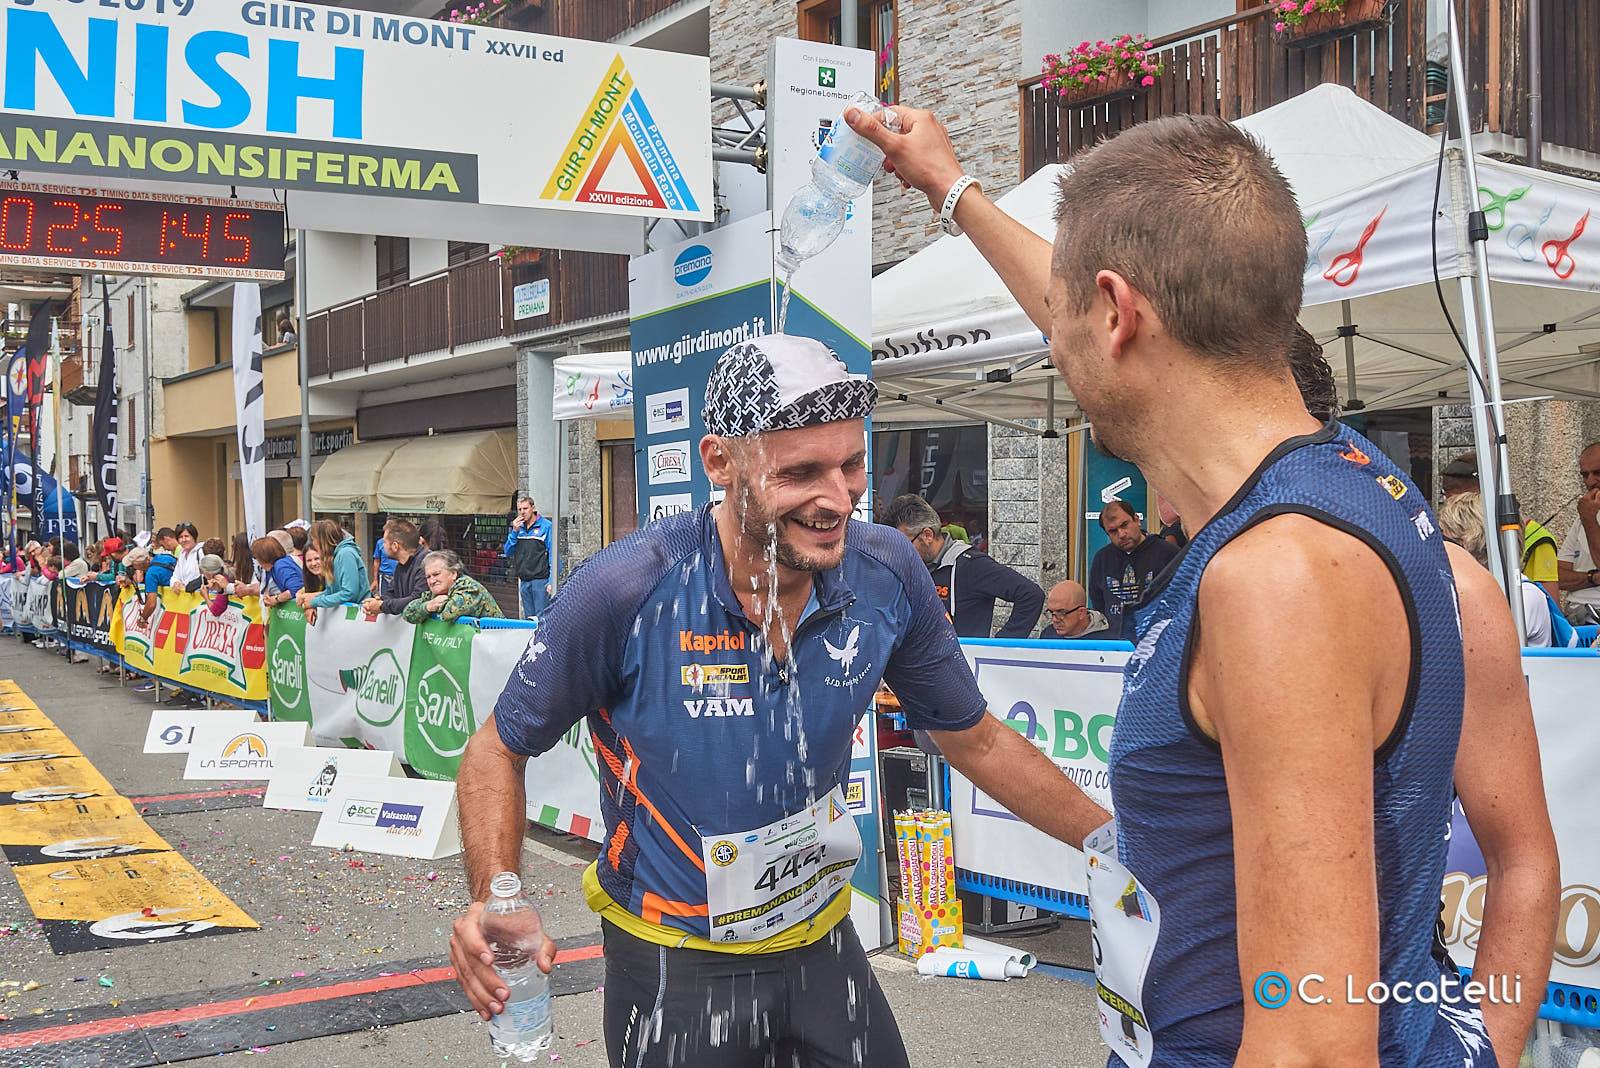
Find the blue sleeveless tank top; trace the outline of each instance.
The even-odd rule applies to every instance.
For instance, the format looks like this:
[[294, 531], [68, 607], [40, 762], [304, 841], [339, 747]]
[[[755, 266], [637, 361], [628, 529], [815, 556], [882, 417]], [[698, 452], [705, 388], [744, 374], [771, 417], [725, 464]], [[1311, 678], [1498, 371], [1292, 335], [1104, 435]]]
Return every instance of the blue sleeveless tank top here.
[[[1375, 754], [1375, 839], [1380, 931], [1380, 977], [1388, 982], [1436, 980], [1451, 969], [1435, 943], [1464, 693], [1461, 629], [1450, 566], [1430, 508], [1419, 489], [1368, 440], [1336, 422], [1316, 433], [1283, 441], [1191, 543], [1146, 596], [1135, 617], [1136, 650], [1128, 664], [1110, 752], [1110, 778], [1120, 859], [1160, 903], [1161, 923], [1142, 992], [1155, 1050], [1153, 1065], [1231, 1066], [1241, 1040], [1244, 996], [1238, 964], [1232, 815], [1220, 748], [1194, 725], [1187, 702], [1187, 677], [1200, 581], [1208, 563], [1232, 538], [1272, 516], [1296, 512], [1361, 538], [1388, 565], [1402, 596], [1411, 635], [1410, 679], [1395, 730]], [[1387, 1068], [1494, 1064], [1477, 1009], [1390, 1004], [1380, 1009], [1380, 1062]], [[1343, 994], [1344, 978], [1328, 976], [1323, 992]], [[1284, 922], [1317, 923], [1317, 916], [1300, 916]], [[1308, 654], [1322, 636], [1307, 634]]]

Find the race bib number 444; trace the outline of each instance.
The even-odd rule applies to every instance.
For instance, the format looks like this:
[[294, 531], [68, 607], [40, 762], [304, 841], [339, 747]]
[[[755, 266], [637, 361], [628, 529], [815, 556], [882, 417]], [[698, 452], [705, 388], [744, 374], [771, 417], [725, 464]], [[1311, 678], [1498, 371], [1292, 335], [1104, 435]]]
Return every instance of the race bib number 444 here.
[[862, 850], [854, 819], [847, 813], [842, 787], [838, 786], [806, 809], [761, 828], [701, 839], [707, 881], [711, 940], [722, 942], [745, 942], [765, 940], [811, 918], [841, 889], [847, 887]]

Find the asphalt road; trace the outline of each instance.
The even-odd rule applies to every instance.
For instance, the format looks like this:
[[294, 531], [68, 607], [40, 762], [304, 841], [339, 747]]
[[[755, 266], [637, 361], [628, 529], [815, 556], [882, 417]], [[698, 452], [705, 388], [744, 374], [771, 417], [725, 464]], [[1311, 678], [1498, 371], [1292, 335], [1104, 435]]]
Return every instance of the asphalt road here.
[[[183, 1007], [324, 988], [330, 983], [443, 964], [449, 924], [468, 902], [459, 859], [430, 862], [325, 850], [309, 845], [316, 816], [263, 810], [258, 799], [233, 797], [230, 807], [171, 814], [151, 803], [144, 817], [171, 845], [261, 925], [260, 930], [64, 955], [54, 955], [9, 870], [0, 874], [0, 985], [0, 1016], [0, 1068], [122, 1066], [150, 1063], [117, 1051], [117, 1042], [73, 1046], [70, 1056], [44, 1042], [27, 1046], [11, 1035], [52, 1022], [81, 1028], [141, 1005]], [[908, 962], [886, 951], [872, 961], [917, 1065], [1104, 1065], [1106, 1052], [1096, 1033], [1093, 992], [1081, 979], [1040, 974], [1002, 984], [918, 976]], [[248, 788], [260, 784], [183, 781], [181, 758], [141, 754], [154, 695], [133, 693], [92, 667], [0, 637], [0, 679], [13, 679], [128, 798]], [[256, 1047], [222, 1055], [226, 1058], [265, 1057], [268, 1068], [337, 1068], [378, 1063], [393, 1066], [494, 1063], [485, 1029], [473, 1015], [459, 1012], [411, 1022], [380, 1023], [344, 1034], [282, 1041], [302, 1026], [335, 1015], [316, 1002], [250, 1010], [248, 1026], [231, 1043]], [[579, 947], [598, 941], [598, 922], [583, 904], [579, 875], [596, 847], [581, 840], [535, 829], [525, 843], [523, 881], [539, 895], [546, 926], [562, 944]], [[571, 1068], [602, 1068], [600, 961], [561, 964], [566, 992], [555, 1003], [557, 1037], [549, 1058]], [[1081, 929], [1041, 937], [1009, 939], [1046, 959], [1082, 964]], [[174, 1050], [194, 1041], [177, 1022], [164, 1033]], [[361, 1019], [384, 1019], [391, 1011], [365, 1010]]]

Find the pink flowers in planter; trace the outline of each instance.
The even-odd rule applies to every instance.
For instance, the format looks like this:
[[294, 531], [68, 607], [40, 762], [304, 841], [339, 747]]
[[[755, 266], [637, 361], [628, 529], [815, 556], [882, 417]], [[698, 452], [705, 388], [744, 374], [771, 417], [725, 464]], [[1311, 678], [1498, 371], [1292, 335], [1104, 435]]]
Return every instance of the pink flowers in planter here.
[[479, 3], [469, 5], [464, 8], [452, 8], [447, 21], [454, 23], [483, 24], [506, 7], [510, 0], [480, 0]]
[[1279, 33], [1284, 33], [1291, 27], [1301, 25], [1314, 13], [1339, 11], [1346, 6], [1347, 0], [1277, 0], [1273, 8], [1276, 18], [1273, 29]]
[[1143, 87], [1150, 87], [1163, 71], [1163, 64], [1157, 55], [1150, 51], [1148, 40], [1144, 35], [1126, 34], [1111, 41], [1082, 42], [1064, 57], [1058, 54], [1045, 55], [1043, 64], [1044, 83], [1061, 97], [1079, 94], [1083, 91], [1103, 90], [1110, 91], [1128, 83]]

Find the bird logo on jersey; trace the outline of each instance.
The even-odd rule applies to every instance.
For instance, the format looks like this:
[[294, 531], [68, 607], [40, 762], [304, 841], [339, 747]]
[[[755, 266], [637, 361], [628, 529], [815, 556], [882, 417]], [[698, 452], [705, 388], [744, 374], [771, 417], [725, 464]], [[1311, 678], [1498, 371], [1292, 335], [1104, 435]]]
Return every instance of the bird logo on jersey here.
[[824, 637], [823, 642], [831, 659], [840, 664], [842, 674], [848, 676], [859, 651], [859, 642], [861, 627], [858, 623], [851, 631], [842, 648], [835, 646]]

